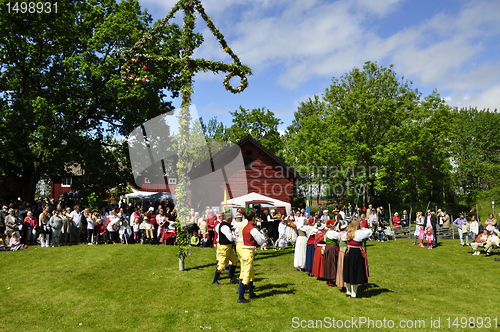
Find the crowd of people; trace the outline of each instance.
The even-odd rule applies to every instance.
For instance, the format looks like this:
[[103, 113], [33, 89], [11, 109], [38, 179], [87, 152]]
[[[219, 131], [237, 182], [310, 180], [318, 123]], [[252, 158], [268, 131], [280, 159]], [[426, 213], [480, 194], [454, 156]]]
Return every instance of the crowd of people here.
[[[294, 268], [326, 282], [327, 286], [340, 288], [349, 298], [358, 298], [358, 286], [368, 282], [369, 272], [365, 244], [369, 240], [384, 242], [389, 236], [392, 228], [407, 227], [413, 222], [405, 209], [400, 216], [397, 212], [388, 220], [383, 207], [374, 208], [370, 205], [361, 209], [344, 206], [332, 211], [325, 210], [320, 205], [315, 215], [311, 216], [304, 209], [294, 210], [287, 214], [284, 210], [262, 210], [240, 211], [235, 215], [220, 212], [207, 206], [202, 214], [191, 209], [186, 219], [191, 246], [216, 247], [216, 269], [212, 283], [218, 285], [222, 271], [227, 270], [230, 283], [238, 284], [238, 303], [247, 303], [245, 292], [249, 293], [250, 299], [258, 297], [254, 290], [254, 258], [256, 249], [267, 250], [270, 246], [276, 250], [294, 247]], [[61, 202], [39, 201], [34, 204], [3, 204], [0, 213], [0, 251], [15, 251], [33, 245], [44, 247], [84, 243], [88, 245], [130, 243], [175, 245], [176, 236], [176, 223], [178, 219], [173, 202], [159, 202], [147, 207], [142, 204], [125, 204], [111, 205], [96, 212], [79, 206], [64, 206]], [[437, 228], [457, 227], [460, 246], [471, 246], [474, 256], [483, 252], [488, 256], [492, 254], [492, 249], [500, 247], [500, 226], [492, 213], [483, 224], [473, 208], [468, 214], [462, 213], [453, 222], [447, 213], [441, 210], [416, 213], [413, 245], [434, 249], [438, 244]], [[272, 236], [265, 225], [275, 225], [279, 222]], [[238, 279], [235, 272], [239, 263], [240, 274]]]
[[141, 204], [123, 204], [105, 207], [98, 211], [92, 211], [87, 208], [82, 209], [79, 205], [66, 206], [61, 202], [57, 202], [46, 200], [39, 200], [33, 204], [3, 204], [0, 213], [0, 251], [15, 250], [38, 244], [42, 247], [68, 245], [82, 243], [90, 245], [105, 244], [130, 243], [173, 244], [175, 240], [175, 224], [177, 217], [175, 209], [172, 202], [164, 202], [155, 206], [145, 207]]

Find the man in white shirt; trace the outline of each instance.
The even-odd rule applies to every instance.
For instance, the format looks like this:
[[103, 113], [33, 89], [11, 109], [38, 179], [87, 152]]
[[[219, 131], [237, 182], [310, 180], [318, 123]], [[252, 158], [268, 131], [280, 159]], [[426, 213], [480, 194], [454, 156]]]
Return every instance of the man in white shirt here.
[[79, 205], [74, 205], [74, 210], [70, 213], [70, 217], [72, 222], [72, 224], [70, 236], [70, 242], [77, 243], [78, 243], [80, 238], [82, 226], [82, 213], [81, 213]]

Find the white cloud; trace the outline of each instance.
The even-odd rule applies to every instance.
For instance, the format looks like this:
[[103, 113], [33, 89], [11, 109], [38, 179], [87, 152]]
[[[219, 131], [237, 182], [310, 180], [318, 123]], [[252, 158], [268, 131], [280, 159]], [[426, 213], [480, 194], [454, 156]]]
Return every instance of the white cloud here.
[[[286, 88], [297, 89], [314, 79], [341, 75], [349, 72], [354, 66], [361, 67], [365, 61], [376, 61], [383, 65], [394, 64], [397, 73], [427, 88], [445, 91], [451, 102], [459, 104], [476, 103], [478, 107], [500, 108], [499, 94], [500, 78], [499, 41], [500, 29], [500, 1], [481, 0], [456, 2], [449, 10], [436, 12], [437, 6], [431, 6], [435, 11], [422, 10], [409, 26], [386, 32], [383, 36], [373, 27], [380, 23], [390, 27], [392, 22], [383, 21], [412, 1], [397, 0], [255, 0], [219, 0], [215, 1], [204, 1], [205, 10], [220, 30], [235, 53], [239, 55], [241, 61], [252, 68], [255, 76], [265, 77]], [[205, 27], [205, 43], [194, 55], [214, 60], [231, 61]], [[141, 0], [141, 4], [164, 10], [165, 16], [176, 1], [154, 0]], [[200, 79], [212, 78], [211, 74], [205, 74]], [[198, 27], [204, 29], [199, 20]]]

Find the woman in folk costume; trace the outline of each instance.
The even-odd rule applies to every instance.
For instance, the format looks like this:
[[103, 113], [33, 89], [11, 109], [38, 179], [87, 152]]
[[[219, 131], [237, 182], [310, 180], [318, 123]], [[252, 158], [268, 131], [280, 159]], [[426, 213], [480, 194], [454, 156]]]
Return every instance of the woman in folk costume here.
[[364, 239], [369, 238], [372, 234], [372, 230], [368, 228], [361, 228], [359, 219], [355, 218], [351, 222], [347, 229], [347, 231], [341, 238], [346, 241], [348, 246], [344, 261], [344, 280], [346, 284], [346, 294], [348, 297], [355, 298], [357, 297], [357, 290], [359, 284], [367, 283], [369, 274], [368, 267], [368, 262], [365, 249], [362, 245]]
[[298, 236], [296, 240], [294, 252], [294, 267], [300, 271], [304, 271], [306, 264], [306, 251], [308, 238], [307, 233], [310, 232], [313, 227], [307, 221], [302, 225], [297, 225]]
[[338, 227], [338, 223], [332, 220], [328, 220], [326, 223], [327, 231], [325, 234], [325, 238], [324, 240], [326, 245], [324, 253], [324, 278], [326, 279], [329, 286], [335, 286], [334, 280], [336, 279], [338, 262], [339, 247], [338, 242], [339, 236]]
[[313, 216], [308, 219], [308, 224], [313, 227], [311, 227], [307, 229], [306, 234], [307, 239], [306, 246], [306, 252], [305, 271], [307, 271], [309, 276], [313, 276], [311, 274], [313, 266], [314, 255], [315, 249], [314, 242], [315, 244], [315, 237], [317, 230], [317, 229], [314, 225], [315, 221]]
[[326, 245], [324, 239], [326, 231], [325, 224], [320, 224], [316, 233], [314, 245], [315, 247], [312, 272], [311, 275], [319, 279], [324, 279], [324, 256], [323, 256]]
[[344, 220], [340, 220], [336, 226], [338, 227], [339, 233], [338, 235], [339, 241], [338, 240], [339, 245], [338, 262], [337, 266], [336, 283], [337, 287], [341, 287], [341, 290], [346, 290], [346, 286], [344, 280], [344, 264], [345, 254], [347, 250], [347, 242], [341, 238], [346, 234], [347, 230], [348, 223]]

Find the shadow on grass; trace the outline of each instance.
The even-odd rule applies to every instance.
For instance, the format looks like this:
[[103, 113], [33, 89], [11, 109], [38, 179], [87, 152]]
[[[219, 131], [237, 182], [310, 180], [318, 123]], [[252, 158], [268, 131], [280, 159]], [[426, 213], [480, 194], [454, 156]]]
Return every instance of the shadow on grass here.
[[260, 251], [256, 252], [258, 253], [255, 258], [255, 261], [263, 259], [272, 258], [280, 256], [293, 254], [295, 252], [292, 250], [279, 250], [275, 251]]
[[364, 297], [368, 298], [379, 295], [383, 293], [391, 293], [394, 291], [385, 288], [381, 288], [376, 284], [371, 283], [367, 283], [367, 284], [360, 285], [359, 288], [358, 292], [360, 295], [360, 297]]
[[186, 267], [185, 271], [196, 270], [207, 268], [212, 266], [215, 272], [216, 267], [216, 263], [214, 262], [212, 263], [203, 265], [187, 268]]
[[283, 294], [295, 294], [296, 290], [289, 286], [296, 286], [293, 284], [288, 283], [284, 283], [282, 284], [268, 284], [261, 286], [256, 287], [256, 291], [257, 291], [260, 298], [264, 298], [269, 297], [276, 295]]

